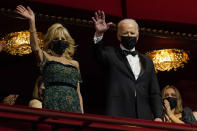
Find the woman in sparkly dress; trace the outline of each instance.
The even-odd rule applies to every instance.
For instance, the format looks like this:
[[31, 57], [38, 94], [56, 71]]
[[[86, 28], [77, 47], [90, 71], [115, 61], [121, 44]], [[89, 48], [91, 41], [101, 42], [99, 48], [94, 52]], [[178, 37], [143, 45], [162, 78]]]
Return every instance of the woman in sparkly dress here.
[[58, 23], [52, 25], [48, 30], [45, 36], [44, 43], [44, 51], [38, 45], [38, 40], [36, 32], [35, 21], [35, 16], [33, 11], [28, 7], [26, 8], [20, 4], [16, 9], [19, 14], [28, 19], [30, 27], [29, 29], [30, 33], [30, 45], [33, 52], [38, 57], [41, 69], [43, 79], [45, 88], [43, 96], [43, 108], [73, 112], [78, 112], [83, 113], [83, 106], [82, 97], [80, 91], [80, 82], [81, 80], [79, 68], [79, 63], [73, 59], [75, 42], [70, 35], [67, 29]]

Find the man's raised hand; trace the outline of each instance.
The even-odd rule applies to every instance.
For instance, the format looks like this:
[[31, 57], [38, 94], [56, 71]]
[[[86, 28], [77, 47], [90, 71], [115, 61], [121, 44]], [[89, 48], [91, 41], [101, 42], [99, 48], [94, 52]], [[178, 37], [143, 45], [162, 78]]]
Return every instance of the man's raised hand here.
[[97, 37], [103, 35], [105, 31], [107, 31], [109, 28], [111, 24], [112, 26], [112, 22], [106, 23], [105, 20], [105, 15], [104, 11], [100, 11], [100, 10], [96, 12], [95, 13], [95, 17], [92, 17], [92, 21], [93, 20], [96, 31], [96, 35]]

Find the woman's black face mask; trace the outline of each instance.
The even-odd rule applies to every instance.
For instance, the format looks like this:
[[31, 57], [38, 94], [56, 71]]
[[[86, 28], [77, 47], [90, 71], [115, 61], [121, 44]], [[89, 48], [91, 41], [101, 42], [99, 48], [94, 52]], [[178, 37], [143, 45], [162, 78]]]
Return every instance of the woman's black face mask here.
[[63, 54], [68, 46], [68, 42], [64, 40], [53, 40], [51, 43], [51, 48], [56, 54], [61, 55]]
[[177, 98], [172, 97], [168, 97], [163, 99], [164, 101], [165, 99], [168, 100], [169, 104], [170, 104], [170, 108], [173, 109], [177, 106]]

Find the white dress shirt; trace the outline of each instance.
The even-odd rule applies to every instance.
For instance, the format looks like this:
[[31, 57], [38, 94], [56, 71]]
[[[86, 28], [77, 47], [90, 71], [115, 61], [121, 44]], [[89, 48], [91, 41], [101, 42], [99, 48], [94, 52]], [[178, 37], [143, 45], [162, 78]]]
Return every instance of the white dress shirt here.
[[[126, 56], [126, 57], [128, 61], [132, 71], [134, 75], [136, 80], [138, 79], [141, 69], [140, 61], [139, 58], [138, 54], [134, 56], [133, 56], [130, 54]], [[94, 42], [95, 44], [102, 40], [103, 36], [103, 35], [99, 37], [96, 37], [96, 35], [94, 35]], [[123, 50], [127, 50], [124, 46], [120, 44], [120, 48]], [[135, 46], [134, 48], [129, 51], [135, 51]]]

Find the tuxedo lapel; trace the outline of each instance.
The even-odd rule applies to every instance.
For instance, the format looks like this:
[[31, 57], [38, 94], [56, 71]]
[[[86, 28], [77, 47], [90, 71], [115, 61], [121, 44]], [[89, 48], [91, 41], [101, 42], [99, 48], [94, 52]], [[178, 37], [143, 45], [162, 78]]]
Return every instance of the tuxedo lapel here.
[[119, 59], [126, 68], [127, 69], [126, 72], [129, 73], [130, 77], [131, 75], [132, 77], [135, 81], [135, 77], [131, 68], [127, 59], [125, 55], [123, 54], [122, 49], [118, 48], [116, 52]]
[[139, 58], [141, 67], [141, 70], [138, 78], [142, 76], [144, 74], [146, 67], [146, 61], [143, 55], [139, 53], [138, 54]]

